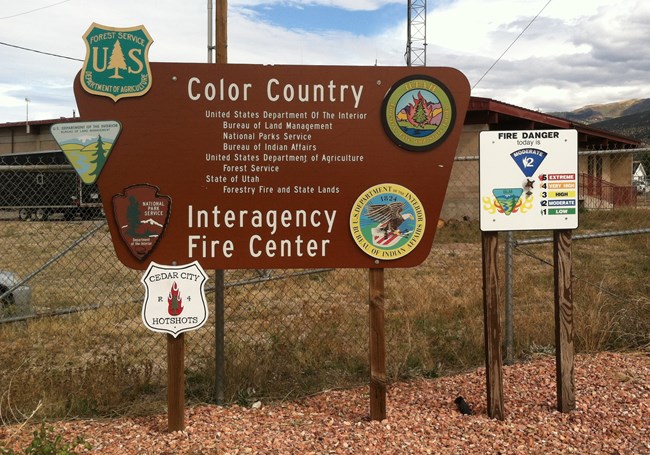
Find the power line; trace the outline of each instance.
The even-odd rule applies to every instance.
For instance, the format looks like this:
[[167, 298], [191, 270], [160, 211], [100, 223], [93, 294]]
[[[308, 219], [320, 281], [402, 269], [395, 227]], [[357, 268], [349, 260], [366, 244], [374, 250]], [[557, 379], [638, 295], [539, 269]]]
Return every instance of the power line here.
[[28, 51], [60, 58], [83, 62], [83, 59], [80, 59], [61, 55], [47, 52], [41, 51], [34, 49], [18, 46], [3, 42], [0, 42], [0, 45], [2, 45], [10, 47]]
[[71, 0], [63, 0], [63, 1], [42, 7], [38, 8], [28, 11], [8, 16], [2, 17], [0, 17], [0, 20], [2, 20], [16, 17], [24, 15], [41, 10], [45, 9], [65, 3]]
[[531, 20], [527, 25], [520, 33], [495, 61], [486, 71], [472, 87], [473, 90], [483, 79], [496, 65], [502, 58], [526, 31], [539, 16], [544, 10], [551, 2], [553, 0], [549, 0], [541, 9]]

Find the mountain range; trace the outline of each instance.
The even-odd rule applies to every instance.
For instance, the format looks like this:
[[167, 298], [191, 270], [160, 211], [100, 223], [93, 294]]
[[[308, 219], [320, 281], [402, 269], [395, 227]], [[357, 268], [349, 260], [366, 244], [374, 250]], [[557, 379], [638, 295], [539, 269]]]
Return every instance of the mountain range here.
[[573, 121], [588, 124], [596, 128], [612, 132], [639, 140], [646, 144], [650, 144], [650, 98], [645, 99], [635, 99], [604, 104], [598, 104], [590, 105], [568, 112], [553, 112], [549, 114], [564, 118]]

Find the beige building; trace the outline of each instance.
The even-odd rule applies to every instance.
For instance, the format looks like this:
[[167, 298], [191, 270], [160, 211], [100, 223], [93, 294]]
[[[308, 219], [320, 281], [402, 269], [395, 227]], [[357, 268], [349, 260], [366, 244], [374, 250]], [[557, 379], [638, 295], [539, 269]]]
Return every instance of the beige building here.
[[635, 206], [637, 197], [632, 183], [633, 149], [640, 147], [640, 142], [636, 140], [568, 120], [486, 98], [471, 97], [458, 150], [441, 217], [445, 219], [465, 217], [478, 218], [479, 205], [478, 200], [479, 189], [478, 168], [479, 132], [491, 130], [528, 130], [573, 129], [578, 131], [580, 203], [586, 209], [610, 209], [618, 207]]
[[14, 154], [19, 153], [28, 153], [40, 151], [59, 150], [58, 145], [50, 133], [50, 129], [53, 124], [62, 122], [78, 120], [74, 118], [59, 118], [61, 119], [50, 120], [30, 121], [28, 128], [26, 122], [16, 122], [0, 124], [0, 155]]

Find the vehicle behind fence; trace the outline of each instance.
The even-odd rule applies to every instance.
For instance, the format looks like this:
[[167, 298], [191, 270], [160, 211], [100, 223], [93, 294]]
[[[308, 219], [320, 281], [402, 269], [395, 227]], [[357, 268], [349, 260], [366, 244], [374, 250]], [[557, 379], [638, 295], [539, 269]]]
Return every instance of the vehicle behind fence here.
[[[48, 154], [0, 162], [0, 211], [0, 416], [3, 422], [23, 421], [35, 412], [46, 416], [133, 415], [163, 411], [166, 401], [166, 336], [146, 330], [141, 318], [144, 289], [139, 280], [143, 272], [126, 269], [116, 258], [95, 189], [80, 185], [71, 167]], [[368, 270], [332, 269], [308, 270], [225, 270], [225, 348], [224, 390], [215, 390], [215, 327], [212, 303], [209, 320], [203, 328], [186, 334], [186, 393], [190, 402], [213, 402], [220, 392], [227, 403], [247, 404], [259, 400], [286, 399], [332, 388], [365, 385], [368, 380]], [[390, 380], [415, 377], [434, 377], [478, 367], [483, 364], [483, 319], [481, 276], [481, 252], [476, 157], [459, 157], [455, 164], [436, 238], [428, 259], [416, 268], [386, 270], [387, 366]], [[575, 340], [578, 352], [612, 349], [636, 349], [650, 346], [650, 207], [645, 192], [612, 186], [587, 174], [581, 178], [580, 228], [574, 232], [573, 255], [574, 264]], [[509, 265], [511, 357], [514, 362], [553, 352], [554, 336], [553, 323], [552, 245], [545, 241], [550, 232], [518, 232], [508, 240], [513, 252]], [[214, 301], [214, 270], [207, 285], [209, 302]]]

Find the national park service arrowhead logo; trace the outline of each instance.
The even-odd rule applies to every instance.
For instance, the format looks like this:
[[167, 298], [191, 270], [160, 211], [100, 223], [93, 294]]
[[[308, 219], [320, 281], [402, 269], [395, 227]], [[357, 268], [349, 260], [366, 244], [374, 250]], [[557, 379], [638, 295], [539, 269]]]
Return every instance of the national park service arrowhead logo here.
[[148, 57], [148, 50], [153, 41], [144, 26], [121, 28], [108, 27], [93, 23], [83, 36], [87, 50], [83, 68], [80, 77], [81, 86], [88, 92], [92, 94], [109, 97], [117, 102], [120, 98], [142, 96], [151, 88], [151, 72]]
[[157, 245], [167, 226], [171, 210], [171, 197], [158, 194], [159, 188], [148, 184], [139, 184], [125, 188], [124, 193], [113, 196], [113, 209], [118, 230], [122, 239], [134, 257], [141, 262], [150, 254]]
[[208, 310], [205, 296], [204, 285], [207, 280], [207, 275], [198, 262], [194, 261], [193, 263], [177, 266], [166, 266], [151, 262], [141, 280], [146, 290], [145, 298], [142, 310], [142, 318], [146, 327], [153, 331], [168, 333], [176, 337], [183, 332], [198, 329], [208, 320]]

